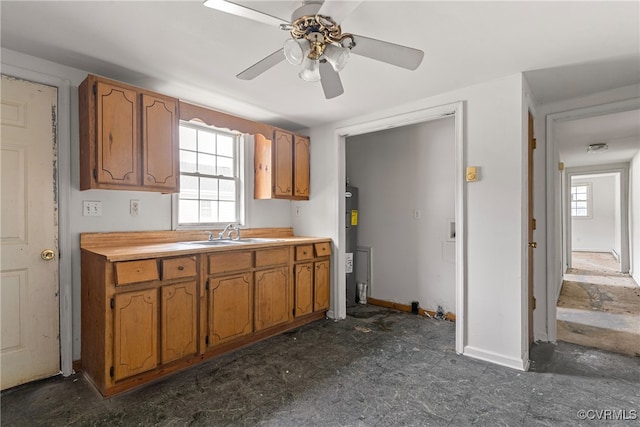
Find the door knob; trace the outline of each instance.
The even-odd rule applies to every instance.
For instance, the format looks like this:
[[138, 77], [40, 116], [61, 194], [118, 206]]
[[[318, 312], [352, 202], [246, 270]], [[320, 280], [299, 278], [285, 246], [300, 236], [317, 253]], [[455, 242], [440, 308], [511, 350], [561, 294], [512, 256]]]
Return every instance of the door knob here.
[[530, 242], [529, 245], [530, 248], [535, 248], [533, 249], [537, 248], [537, 242]]
[[41, 258], [46, 261], [48, 261], [52, 260], [55, 256], [55, 254], [53, 250], [48, 249], [41, 251]]

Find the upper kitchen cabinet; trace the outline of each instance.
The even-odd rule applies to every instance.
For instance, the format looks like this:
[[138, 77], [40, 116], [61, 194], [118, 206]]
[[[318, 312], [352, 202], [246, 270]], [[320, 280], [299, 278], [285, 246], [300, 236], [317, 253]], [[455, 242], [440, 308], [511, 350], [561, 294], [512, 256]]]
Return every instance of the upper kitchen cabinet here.
[[88, 75], [79, 88], [80, 140], [80, 189], [111, 189], [153, 191], [167, 193], [179, 191], [178, 131], [179, 127], [178, 100], [138, 88], [92, 75]]
[[255, 176], [254, 199], [286, 199], [309, 200], [309, 138], [292, 134], [286, 131], [274, 130], [273, 139], [269, 139], [260, 134], [255, 135], [255, 145], [254, 166]]

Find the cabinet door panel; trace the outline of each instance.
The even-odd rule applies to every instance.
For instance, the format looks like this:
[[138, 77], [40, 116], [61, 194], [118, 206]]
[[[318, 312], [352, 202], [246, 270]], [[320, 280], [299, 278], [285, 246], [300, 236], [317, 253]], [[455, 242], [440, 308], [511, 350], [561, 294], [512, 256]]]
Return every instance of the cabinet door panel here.
[[259, 271], [255, 273], [255, 329], [256, 331], [281, 324], [290, 320], [291, 311], [289, 307], [289, 291], [288, 268], [279, 268], [277, 269]]
[[313, 302], [314, 298], [313, 287], [313, 278], [314, 274], [313, 263], [305, 263], [295, 265], [295, 316], [298, 317], [313, 312], [314, 306]]
[[274, 141], [275, 145], [274, 160], [274, 195], [277, 197], [291, 197], [293, 194], [292, 183], [293, 185], [293, 168], [292, 164], [293, 150], [293, 135], [285, 132], [275, 131], [275, 136]]
[[295, 138], [294, 153], [294, 173], [293, 177], [294, 181], [294, 192], [293, 196], [296, 198], [309, 199], [310, 167], [309, 138], [297, 136]]
[[329, 308], [330, 300], [330, 263], [329, 259], [324, 261], [319, 261], [315, 263], [314, 276], [314, 311], [326, 310]]
[[114, 314], [114, 380], [119, 380], [155, 368], [158, 361], [158, 348], [157, 344], [158, 328], [158, 314], [157, 289], [149, 289], [140, 291], [124, 293], [115, 295]]
[[197, 311], [196, 282], [192, 281], [161, 287], [161, 360], [163, 364], [196, 353], [197, 333]]
[[177, 171], [178, 147], [177, 143], [178, 137], [178, 127], [177, 104], [174, 100], [156, 97], [146, 94], [142, 94], [142, 137], [143, 159], [143, 176], [142, 185], [167, 189], [167, 191], [178, 191], [178, 176]]
[[139, 172], [138, 143], [138, 126], [137, 122], [138, 106], [137, 95], [135, 91], [123, 88], [102, 82], [96, 82], [97, 121], [97, 146], [96, 153], [97, 157], [96, 178], [98, 183], [126, 185], [138, 185]]
[[236, 275], [210, 279], [209, 308], [209, 317], [210, 321], [209, 328], [210, 345], [214, 345], [235, 339], [251, 333], [253, 329], [253, 282], [251, 273], [245, 273]]

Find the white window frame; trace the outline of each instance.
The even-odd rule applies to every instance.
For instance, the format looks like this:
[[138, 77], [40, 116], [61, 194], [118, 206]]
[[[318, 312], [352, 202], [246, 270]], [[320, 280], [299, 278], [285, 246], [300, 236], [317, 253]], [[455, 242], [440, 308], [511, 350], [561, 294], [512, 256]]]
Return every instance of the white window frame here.
[[[569, 208], [571, 219], [592, 219], [593, 217], [592, 189], [592, 186], [590, 182], [581, 182], [577, 183], [571, 183], [570, 190], [570, 204]], [[586, 195], [587, 199], [587, 215], [574, 215], [574, 211], [573, 202], [574, 204], [573, 195], [573, 187], [587, 187]]]
[[[201, 123], [197, 121], [180, 121], [180, 125], [185, 125], [189, 127], [209, 129], [218, 132], [226, 134], [232, 134], [238, 138], [235, 150], [235, 162], [237, 185], [236, 208], [236, 215], [237, 221], [232, 223], [242, 226], [246, 226], [246, 205], [247, 207], [246, 195], [247, 171], [245, 159], [247, 158], [247, 144], [245, 135], [225, 129], [221, 129]], [[204, 230], [222, 228], [230, 222], [199, 223], [179, 224], [179, 207], [180, 193], [173, 193], [171, 202], [172, 210], [172, 230]]]

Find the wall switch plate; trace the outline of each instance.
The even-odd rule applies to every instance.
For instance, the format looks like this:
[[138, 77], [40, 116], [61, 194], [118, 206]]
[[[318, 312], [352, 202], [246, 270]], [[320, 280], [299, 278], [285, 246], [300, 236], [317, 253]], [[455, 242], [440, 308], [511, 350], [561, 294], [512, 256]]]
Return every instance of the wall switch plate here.
[[476, 166], [471, 166], [466, 168], [466, 181], [469, 182], [474, 182], [478, 181], [478, 171]]
[[102, 216], [102, 202], [100, 201], [83, 201], [83, 216]]
[[413, 213], [413, 218], [416, 220], [421, 219], [421, 211], [419, 210], [414, 210]]
[[140, 202], [141, 201], [132, 199], [131, 201], [130, 199], [130, 212], [131, 216], [138, 216], [140, 212]]

